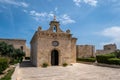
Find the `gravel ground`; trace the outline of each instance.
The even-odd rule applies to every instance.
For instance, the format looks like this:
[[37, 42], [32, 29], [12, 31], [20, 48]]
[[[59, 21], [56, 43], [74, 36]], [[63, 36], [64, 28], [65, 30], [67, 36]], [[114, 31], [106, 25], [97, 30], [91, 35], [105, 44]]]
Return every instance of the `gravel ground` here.
[[18, 80], [120, 80], [120, 69], [118, 68], [114, 68], [104, 67], [92, 65], [79, 63], [76, 63], [71, 66], [64, 67], [60, 66], [53, 66], [45, 68], [37, 67], [20, 67], [18, 76]]

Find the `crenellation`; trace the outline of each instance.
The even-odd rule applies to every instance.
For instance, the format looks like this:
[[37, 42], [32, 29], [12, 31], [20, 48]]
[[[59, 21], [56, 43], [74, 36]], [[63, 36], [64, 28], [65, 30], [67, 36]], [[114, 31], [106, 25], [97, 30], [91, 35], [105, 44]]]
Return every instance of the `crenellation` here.
[[117, 49], [117, 48], [116, 44], [108, 44], [103, 46], [103, 50], [96, 50], [96, 55], [104, 54], [108, 54], [116, 51]]

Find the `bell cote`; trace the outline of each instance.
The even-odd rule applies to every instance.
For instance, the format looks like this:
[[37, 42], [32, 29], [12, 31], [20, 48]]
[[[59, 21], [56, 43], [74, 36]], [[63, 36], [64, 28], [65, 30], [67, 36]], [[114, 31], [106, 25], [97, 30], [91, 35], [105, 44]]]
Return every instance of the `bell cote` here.
[[60, 28], [60, 24], [59, 23], [56, 19], [56, 17], [55, 15], [53, 21], [51, 21], [49, 25], [50, 25], [49, 29], [47, 30], [50, 32], [55, 32], [56, 33], [63, 32]]

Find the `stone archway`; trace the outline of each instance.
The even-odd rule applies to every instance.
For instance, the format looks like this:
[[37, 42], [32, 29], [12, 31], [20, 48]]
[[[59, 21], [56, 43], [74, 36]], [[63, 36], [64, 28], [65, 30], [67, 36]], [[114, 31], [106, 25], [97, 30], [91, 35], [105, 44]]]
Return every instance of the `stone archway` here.
[[59, 65], [59, 54], [57, 50], [52, 50], [51, 55], [51, 64], [52, 66]]

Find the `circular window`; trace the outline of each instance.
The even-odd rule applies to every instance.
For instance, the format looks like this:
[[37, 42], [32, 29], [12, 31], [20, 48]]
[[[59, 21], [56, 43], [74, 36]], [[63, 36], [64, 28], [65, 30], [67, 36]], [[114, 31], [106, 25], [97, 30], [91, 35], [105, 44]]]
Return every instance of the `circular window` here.
[[53, 41], [52, 44], [54, 46], [58, 46], [59, 44], [59, 42], [57, 41]]

